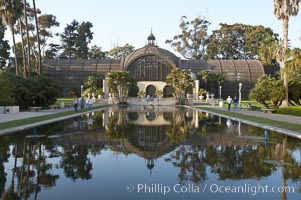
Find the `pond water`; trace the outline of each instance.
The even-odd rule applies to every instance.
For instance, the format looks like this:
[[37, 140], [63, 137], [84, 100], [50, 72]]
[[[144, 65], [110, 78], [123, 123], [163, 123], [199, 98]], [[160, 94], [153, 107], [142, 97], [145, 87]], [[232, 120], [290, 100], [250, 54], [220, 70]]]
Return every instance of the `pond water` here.
[[71, 119], [21, 132], [0, 136], [0, 187], [2, 191], [1, 199], [73, 199], [182, 199], [301, 199], [301, 158], [301, 140], [252, 126], [196, 110], [180, 107], [129, 107], [127, 108], [112, 108], [76, 117]]

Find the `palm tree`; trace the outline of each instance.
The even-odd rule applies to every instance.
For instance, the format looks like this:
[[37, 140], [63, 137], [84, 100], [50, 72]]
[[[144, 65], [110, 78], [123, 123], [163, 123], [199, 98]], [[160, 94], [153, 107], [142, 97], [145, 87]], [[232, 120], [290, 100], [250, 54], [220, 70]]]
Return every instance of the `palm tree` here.
[[204, 80], [205, 84], [205, 88], [204, 86], [205, 90], [209, 89], [207, 87], [207, 83], [210, 76], [210, 71], [208, 70], [200, 70], [202, 71], [197, 72], [197, 74], [200, 78]]
[[17, 20], [21, 17], [22, 13], [22, 3], [18, 0], [0, 0], [0, 5], [1, 5], [0, 9], [1, 13], [2, 21], [5, 25], [9, 26], [10, 30], [12, 34], [13, 44], [13, 50], [15, 55], [15, 59], [16, 75], [19, 75], [18, 63], [17, 59], [16, 50], [15, 35], [14, 26]]
[[[283, 21], [283, 27], [284, 47], [284, 53], [288, 47], [288, 34], [289, 18], [292, 16], [296, 16], [298, 13], [299, 9], [299, 5], [298, 5], [300, 0], [274, 0], [274, 9], [273, 11], [276, 18]], [[285, 89], [286, 91], [284, 100], [282, 102], [282, 107], [287, 107], [289, 106], [288, 95], [288, 80], [287, 73], [283, 72], [283, 76]], [[284, 56], [284, 64], [286, 60]]]
[[265, 66], [269, 66], [272, 65], [272, 62], [276, 55], [277, 47], [278, 44], [276, 40], [274, 40], [272, 36], [268, 34], [265, 34], [259, 49], [258, 52], [260, 59], [261, 63]]

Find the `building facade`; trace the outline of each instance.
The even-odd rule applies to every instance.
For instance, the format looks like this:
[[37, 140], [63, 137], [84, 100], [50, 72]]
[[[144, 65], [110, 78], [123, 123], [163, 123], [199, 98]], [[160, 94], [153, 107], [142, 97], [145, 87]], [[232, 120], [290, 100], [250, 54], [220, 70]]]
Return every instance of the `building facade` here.
[[[153, 95], [158, 90], [162, 90], [165, 97], [172, 95], [172, 87], [166, 83], [166, 77], [172, 69], [179, 68], [183, 70], [190, 71], [193, 77], [201, 70], [208, 70], [212, 73], [223, 74], [225, 79], [221, 86], [211, 85], [209, 92], [213, 94], [217, 97], [221, 94], [222, 98], [229, 96], [238, 96], [239, 87], [239, 83], [242, 83], [242, 97], [247, 98], [250, 90], [254, 85], [259, 77], [265, 74], [262, 64], [257, 60], [198, 60], [192, 59], [188, 60], [184, 60], [167, 50], [156, 45], [154, 35], [151, 33], [148, 38], [148, 43], [143, 47], [136, 50], [120, 60], [104, 59], [51, 59], [43, 61], [43, 73], [53, 78], [63, 89], [63, 96], [69, 96], [73, 92], [80, 93], [80, 87], [89, 75], [94, 74], [105, 76], [107, 72], [112, 70], [121, 71], [129, 71], [132, 76], [137, 79], [137, 87], [130, 90], [130, 95], [135, 96], [139, 90], [144, 90], [148, 94]], [[194, 96], [198, 97], [197, 93], [199, 88], [204, 88], [203, 83], [196, 80], [196, 86], [193, 90]]]

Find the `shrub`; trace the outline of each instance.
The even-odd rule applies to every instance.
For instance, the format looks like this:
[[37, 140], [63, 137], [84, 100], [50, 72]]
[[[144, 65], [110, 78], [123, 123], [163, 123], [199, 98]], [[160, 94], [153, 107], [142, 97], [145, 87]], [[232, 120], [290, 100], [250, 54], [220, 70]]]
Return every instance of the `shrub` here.
[[296, 105], [295, 107], [281, 108], [277, 108], [276, 111], [277, 114], [283, 114], [297, 116], [301, 116], [301, 107], [299, 106], [297, 107]]

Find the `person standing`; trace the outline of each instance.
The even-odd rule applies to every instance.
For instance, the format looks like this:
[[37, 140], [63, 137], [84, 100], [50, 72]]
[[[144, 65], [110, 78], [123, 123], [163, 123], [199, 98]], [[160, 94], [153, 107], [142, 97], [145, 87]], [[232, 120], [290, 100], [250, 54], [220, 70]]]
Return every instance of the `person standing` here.
[[80, 106], [82, 112], [84, 109], [85, 103], [85, 99], [83, 95], [80, 100]]
[[232, 99], [229, 95], [227, 99], [228, 100], [226, 100], [228, 104], [228, 111], [230, 111], [232, 100]]
[[78, 102], [78, 98], [76, 95], [73, 101], [73, 104], [75, 112], [77, 112]]
[[235, 96], [233, 99], [234, 106], [234, 110], [238, 110], [238, 98]]
[[92, 95], [91, 97], [90, 95], [87, 101], [89, 111], [90, 110], [91, 110], [93, 103]]

